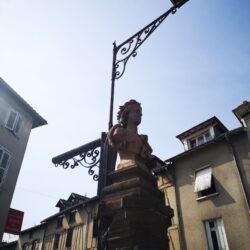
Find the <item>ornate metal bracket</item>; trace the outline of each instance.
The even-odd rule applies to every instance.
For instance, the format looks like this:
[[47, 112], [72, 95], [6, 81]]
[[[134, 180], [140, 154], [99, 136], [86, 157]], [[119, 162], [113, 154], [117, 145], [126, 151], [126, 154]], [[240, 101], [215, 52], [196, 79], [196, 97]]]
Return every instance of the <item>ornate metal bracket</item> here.
[[174, 14], [176, 12], [176, 8], [174, 5], [172, 8], [152, 22], [134, 35], [118, 46], [117, 47], [115, 42], [114, 41], [115, 60], [115, 64], [113, 76], [116, 80], [122, 77], [125, 71], [126, 65], [128, 61], [131, 57], [136, 57], [137, 55], [137, 50], [143, 43], [159, 26], [170, 13]]
[[71, 168], [72, 169], [80, 165], [86, 168], [88, 168], [88, 171], [89, 175], [93, 176], [93, 180], [98, 181], [99, 177], [99, 173], [101, 154], [101, 143], [102, 143], [101, 139], [97, 139], [97, 140], [91, 142], [80, 147], [67, 152], [61, 155], [54, 157], [52, 160], [56, 167], [61, 166], [65, 169]]
[[125, 71], [128, 60], [132, 57], [137, 57], [137, 50], [144, 42], [159, 26], [165, 19], [170, 13], [175, 14], [178, 8], [179, 8], [190, 0], [170, 0], [174, 5], [170, 9], [139, 31], [124, 42], [117, 46], [115, 41], [113, 44], [113, 63], [112, 67], [111, 88], [111, 94], [110, 109], [109, 126], [109, 130], [113, 125], [113, 112], [114, 90], [115, 80], [120, 79], [123, 75]]

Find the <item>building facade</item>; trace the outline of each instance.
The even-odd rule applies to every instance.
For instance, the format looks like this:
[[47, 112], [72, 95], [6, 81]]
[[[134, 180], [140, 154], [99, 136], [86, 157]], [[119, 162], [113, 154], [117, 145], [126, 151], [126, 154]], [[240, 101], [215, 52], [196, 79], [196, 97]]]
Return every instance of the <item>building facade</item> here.
[[250, 114], [250, 102], [245, 102], [234, 110], [232, 110], [243, 126], [230, 131], [215, 117], [214, 117], [192, 128], [177, 136], [183, 144], [184, 148], [184, 152], [166, 160], [166, 167], [158, 168], [155, 172], [158, 177], [158, 183], [161, 190], [165, 193], [166, 203], [174, 209], [175, 215], [172, 222], [172, 226], [169, 230], [170, 244], [170, 249], [209, 249], [214, 250], [218, 249], [245, 250], [249, 249], [250, 243], [249, 233], [250, 229], [249, 206], [250, 208], [250, 139], [249, 141], [250, 124], [249, 120]]
[[[250, 220], [249, 215], [250, 209], [250, 102], [245, 102], [232, 111], [241, 123], [241, 127], [229, 131], [218, 118], [213, 117], [176, 136], [184, 145], [184, 152], [170, 158], [153, 170], [158, 180], [158, 188], [164, 192], [166, 204], [175, 210], [171, 226], [168, 231], [170, 250], [206, 249], [213, 250], [248, 250], [250, 245], [249, 233], [250, 229]], [[87, 250], [97, 250], [97, 241], [105, 237], [105, 233], [100, 237], [98, 230], [98, 221], [100, 197], [89, 198], [72, 193], [67, 200], [61, 198], [55, 206], [59, 208], [59, 212], [42, 221], [39, 225], [21, 232], [18, 243], [18, 249], [27, 250], [76, 250], [80, 249]]]
[[47, 124], [47, 122], [5, 82], [0, 77], [0, 205], [0, 242], [1, 242], [4, 231], [6, 221], [19, 173], [30, 134], [31, 130], [37, 127]]
[[81, 250], [97, 250], [97, 239], [98, 233], [96, 230], [97, 217], [99, 200], [97, 197], [91, 198], [72, 193], [67, 200], [60, 199], [56, 205], [59, 209], [59, 212], [42, 221], [40, 225], [22, 231], [18, 241], [18, 249], [23, 250]]

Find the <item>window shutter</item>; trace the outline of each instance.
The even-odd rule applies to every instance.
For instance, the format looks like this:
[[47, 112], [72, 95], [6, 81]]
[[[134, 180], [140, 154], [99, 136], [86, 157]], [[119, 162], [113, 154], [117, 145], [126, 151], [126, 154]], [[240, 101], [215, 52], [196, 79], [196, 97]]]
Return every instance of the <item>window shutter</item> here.
[[15, 126], [14, 130], [15, 134], [19, 131], [22, 119], [21, 120], [20, 114], [17, 119], [18, 119]]
[[8, 168], [10, 157], [9, 153], [5, 152], [4, 150], [0, 148], [0, 184], [1, 186], [4, 182], [8, 169]]
[[9, 116], [8, 119], [7, 124], [6, 122], [6, 127], [11, 130], [15, 129], [14, 128], [15, 122], [17, 115], [17, 113], [13, 111], [11, 111]]
[[212, 171], [211, 167], [207, 167], [209, 168], [202, 169], [196, 172], [195, 177], [195, 187], [194, 192], [199, 192], [207, 189], [211, 187], [212, 173]]
[[4, 177], [4, 173], [5, 171], [4, 170], [0, 168], [0, 186], [2, 184]]
[[6, 153], [4, 153], [1, 161], [0, 167], [4, 169], [6, 169], [7, 165], [8, 165], [9, 155]]
[[2, 151], [0, 147], [0, 161], [1, 163], [1, 159], [3, 154], [3, 149]]

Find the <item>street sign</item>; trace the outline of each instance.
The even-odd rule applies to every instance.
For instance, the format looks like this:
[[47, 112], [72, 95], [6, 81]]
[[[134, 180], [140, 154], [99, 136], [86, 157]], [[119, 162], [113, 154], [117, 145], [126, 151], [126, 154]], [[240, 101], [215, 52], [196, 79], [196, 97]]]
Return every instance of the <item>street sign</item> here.
[[21, 231], [22, 224], [24, 215], [24, 212], [14, 209], [10, 208], [9, 211], [5, 228], [4, 232], [7, 233], [19, 235]]

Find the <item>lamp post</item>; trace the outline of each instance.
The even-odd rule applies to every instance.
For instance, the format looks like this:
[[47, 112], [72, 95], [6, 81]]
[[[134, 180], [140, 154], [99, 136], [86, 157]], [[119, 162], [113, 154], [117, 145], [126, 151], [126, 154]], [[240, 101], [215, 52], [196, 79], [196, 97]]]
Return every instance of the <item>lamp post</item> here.
[[172, 2], [173, 6], [167, 11], [139, 31], [135, 34], [119, 45], [116, 45], [116, 42], [113, 43], [113, 60], [112, 64], [111, 87], [110, 108], [109, 119], [109, 123], [108, 128], [110, 129], [113, 125], [113, 110], [114, 96], [115, 80], [120, 79], [123, 75], [125, 71], [128, 60], [132, 57], [136, 57], [137, 53], [137, 50], [150, 35], [154, 32], [170, 13], [175, 14], [178, 8], [179, 8], [190, 0], [169, 0]]

